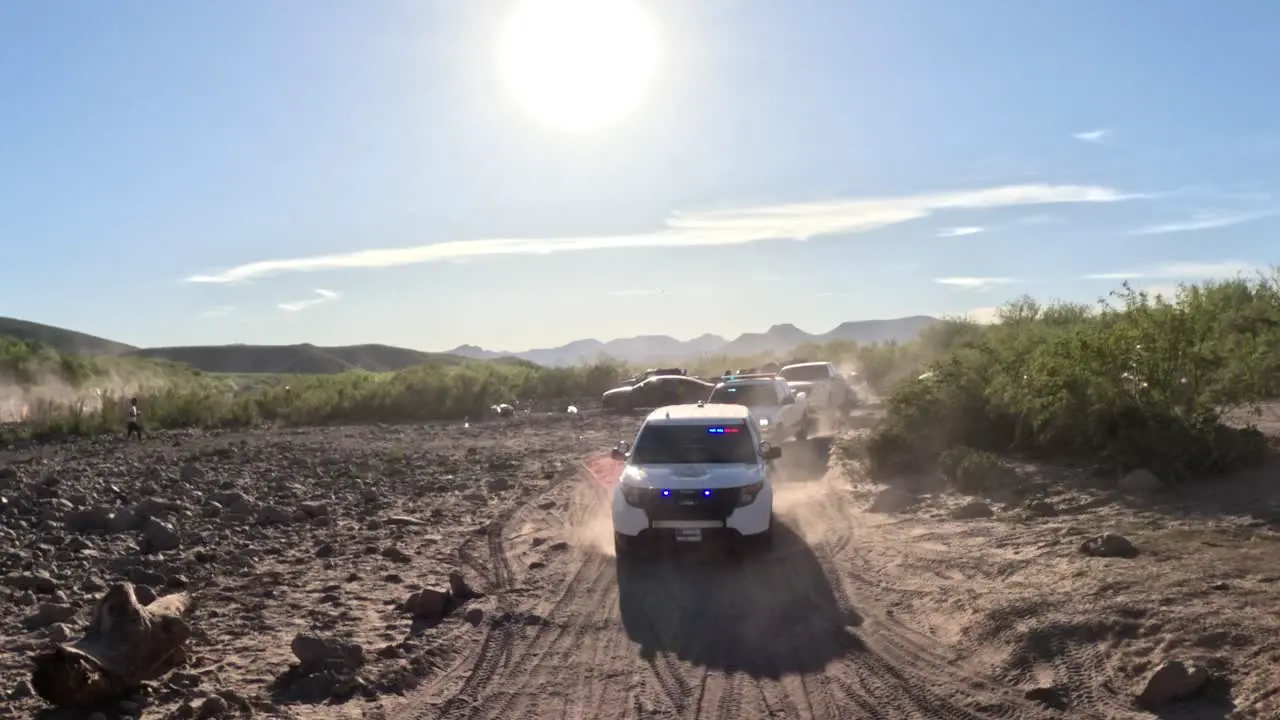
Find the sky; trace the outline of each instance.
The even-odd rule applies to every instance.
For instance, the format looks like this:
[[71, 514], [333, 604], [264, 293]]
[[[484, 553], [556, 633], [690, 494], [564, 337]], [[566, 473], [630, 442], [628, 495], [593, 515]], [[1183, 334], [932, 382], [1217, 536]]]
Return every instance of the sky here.
[[57, 3], [6, 0], [0, 14], [0, 313], [145, 346], [242, 343], [389, 344], [436, 351], [466, 343], [513, 352], [590, 337], [735, 335], [783, 322], [821, 333], [844, 321], [926, 314], [989, 318], [994, 307], [1025, 292], [1044, 300], [1095, 301], [1126, 280], [1153, 290], [1270, 267], [1280, 248], [1280, 93], [1270, 92], [1280, 40], [1280, 4], [1256, 2], [1050, 0], [889, 1], [655, 0], [573, 7], [573, 0], [378, 0]]

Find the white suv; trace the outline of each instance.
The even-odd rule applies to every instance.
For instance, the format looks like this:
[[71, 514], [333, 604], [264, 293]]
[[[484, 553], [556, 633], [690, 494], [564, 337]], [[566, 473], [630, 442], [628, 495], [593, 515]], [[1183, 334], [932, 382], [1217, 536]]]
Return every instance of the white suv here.
[[767, 548], [772, 543], [773, 513], [772, 460], [781, 456], [781, 449], [761, 441], [757, 423], [747, 406], [701, 403], [658, 408], [647, 416], [632, 444], [620, 443], [612, 457], [626, 462], [612, 495], [612, 516], [617, 553], [621, 559], [645, 540], [673, 539], [678, 542], [699, 542], [709, 536], [726, 536], [731, 540]]

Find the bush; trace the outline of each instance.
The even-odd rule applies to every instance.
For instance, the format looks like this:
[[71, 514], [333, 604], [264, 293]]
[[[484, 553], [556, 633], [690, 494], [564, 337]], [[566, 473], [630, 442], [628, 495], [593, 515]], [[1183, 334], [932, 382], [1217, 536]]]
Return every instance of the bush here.
[[[391, 373], [352, 372], [335, 375], [292, 376], [283, 382], [260, 381], [245, 389], [227, 381], [209, 377], [136, 392], [145, 428], [201, 427], [206, 428], [245, 427], [265, 422], [296, 424], [323, 424], [341, 422], [391, 422], [445, 420], [480, 416], [495, 404], [516, 400], [549, 408], [598, 396], [618, 382], [620, 367], [607, 363], [567, 368], [553, 368], [477, 361], [450, 366], [426, 365]], [[40, 439], [120, 431], [126, 422], [127, 397], [106, 392], [90, 401], [70, 403], [40, 402], [29, 405], [24, 433]]]
[[1267, 446], [1256, 428], [1233, 429], [1222, 422], [1225, 413], [1280, 395], [1280, 284], [1274, 276], [1182, 287], [1172, 301], [1133, 290], [1128, 285], [1096, 308], [1063, 303], [1045, 308], [1026, 296], [1006, 305], [993, 326], [955, 325], [931, 333], [938, 358], [928, 365], [929, 376], [905, 381], [887, 402], [886, 417], [867, 444], [872, 472], [912, 471], [935, 463], [950, 449], [963, 446], [996, 453], [1021, 453], [1031, 457], [1104, 465], [1122, 471], [1143, 467], [1170, 479], [1220, 474], [1262, 458]]
[[1017, 473], [996, 455], [964, 446], [957, 446], [944, 451], [939, 457], [938, 468], [945, 479], [959, 492], [973, 495], [994, 492], [1014, 485], [1018, 478]]

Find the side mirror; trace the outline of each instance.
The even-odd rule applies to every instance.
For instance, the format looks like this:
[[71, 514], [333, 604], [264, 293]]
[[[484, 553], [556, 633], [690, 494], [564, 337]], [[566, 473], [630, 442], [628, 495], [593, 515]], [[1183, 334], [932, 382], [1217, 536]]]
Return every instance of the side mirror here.
[[795, 399], [803, 399], [807, 397], [807, 394], [803, 391], [802, 391], [795, 394]]
[[782, 455], [782, 451], [780, 447], [774, 446], [766, 442], [761, 443], [761, 455], [766, 460], [772, 460], [780, 458]]
[[788, 395], [783, 398], [782, 403], [784, 405], [794, 405], [796, 401], [796, 397], [792, 395]]
[[618, 461], [626, 461], [628, 456], [629, 444], [625, 442], [619, 442], [611, 451], [611, 458]]

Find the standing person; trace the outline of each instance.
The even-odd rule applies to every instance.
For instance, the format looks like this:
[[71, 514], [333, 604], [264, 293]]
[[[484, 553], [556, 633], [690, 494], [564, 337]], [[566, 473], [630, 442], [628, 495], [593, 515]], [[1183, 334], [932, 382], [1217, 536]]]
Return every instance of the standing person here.
[[136, 434], [140, 441], [142, 438], [142, 433], [139, 421], [140, 413], [137, 404], [137, 398], [133, 397], [130, 401], [126, 440], [132, 437]]

